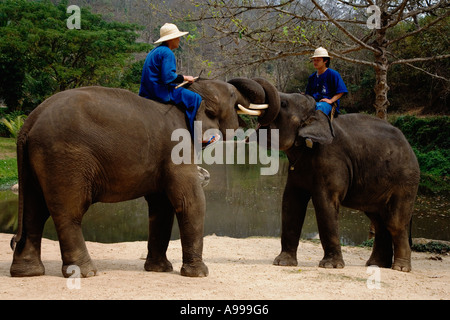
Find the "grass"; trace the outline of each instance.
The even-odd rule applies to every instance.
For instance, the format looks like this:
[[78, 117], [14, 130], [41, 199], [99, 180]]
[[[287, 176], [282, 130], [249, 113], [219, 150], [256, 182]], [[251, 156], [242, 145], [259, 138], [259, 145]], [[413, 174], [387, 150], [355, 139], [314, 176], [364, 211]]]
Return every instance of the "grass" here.
[[8, 189], [8, 188], [17, 183], [18, 179], [17, 165], [16, 156], [16, 146], [15, 139], [11, 138], [0, 138], [0, 190]]

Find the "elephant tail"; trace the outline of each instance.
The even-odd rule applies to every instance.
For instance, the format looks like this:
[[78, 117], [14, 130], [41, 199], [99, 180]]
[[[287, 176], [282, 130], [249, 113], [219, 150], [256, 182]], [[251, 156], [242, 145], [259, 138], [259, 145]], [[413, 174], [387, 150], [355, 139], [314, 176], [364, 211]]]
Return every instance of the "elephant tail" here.
[[409, 243], [411, 249], [412, 247], [412, 225], [413, 219], [412, 215], [410, 220], [409, 227]]
[[18, 211], [18, 226], [17, 233], [13, 237], [10, 244], [13, 252], [18, 242], [22, 239], [23, 233], [24, 212], [26, 183], [29, 183], [30, 177], [32, 176], [29, 162], [28, 151], [28, 135], [40, 115], [46, 106], [45, 101], [31, 113], [26, 120], [19, 133], [17, 140], [17, 159], [19, 192]]
[[18, 137], [17, 144], [17, 160], [19, 183], [19, 191], [18, 214], [18, 226], [17, 233], [13, 237], [10, 244], [13, 252], [17, 243], [21, 240], [23, 231], [24, 193], [25, 188], [24, 184], [26, 183], [27, 179], [28, 171], [28, 167], [26, 162], [27, 156], [27, 133], [24, 127]]

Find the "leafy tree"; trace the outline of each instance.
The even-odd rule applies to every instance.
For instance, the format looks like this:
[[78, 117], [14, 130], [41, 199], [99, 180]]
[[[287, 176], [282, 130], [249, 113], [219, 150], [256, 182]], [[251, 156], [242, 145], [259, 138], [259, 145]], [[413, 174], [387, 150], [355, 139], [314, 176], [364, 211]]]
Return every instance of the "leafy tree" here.
[[86, 8], [81, 8], [81, 30], [67, 28], [67, 20], [71, 14], [67, 13], [68, 1], [63, 0], [57, 6], [49, 1], [5, 0], [0, 3], [0, 74], [0, 98], [4, 99], [10, 111], [19, 109], [26, 110], [32, 109], [49, 96], [57, 92], [76, 87], [92, 85], [117, 86], [123, 83], [123, 78], [128, 72], [133, 59], [133, 53], [149, 51], [150, 45], [137, 42], [139, 25], [105, 21], [101, 15], [95, 14]]
[[[228, 60], [226, 65], [236, 70], [250, 64], [258, 64], [295, 57], [310, 55], [316, 47], [325, 46], [332, 56], [348, 62], [367, 66], [373, 69], [375, 74], [374, 93], [374, 106], [379, 117], [386, 120], [389, 103], [388, 97], [389, 87], [387, 74], [399, 65], [405, 65], [448, 83], [448, 78], [429, 71], [427, 66], [423, 67], [421, 65], [438, 61], [448, 61], [448, 39], [437, 41], [431, 37], [422, 39], [422, 35], [432, 35], [428, 31], [439, 28], [445, 31], [450, 15], [448, 0], [283, 0], [279, 1], [267, 0], [212, 0], [204, 1], [190, 0], [200, 8], [191, 19], [206, 22], [213, 31], [210, 42], [219, 43], [224, 50], [224, 56], [234, 58]], [[412, 55], [407, 52], [408, 43], [419, 42], [428, 50], [416, 51]]]
[[26, 116], [24, 115], [17, 115], [14, 117], [8, 117], [11, 119], [3, 118], [0, 121], [9, 131], [11, 136], [11, 137], [15, 139], [17, 142], [18, 135], [22, 126], [23, 126]]

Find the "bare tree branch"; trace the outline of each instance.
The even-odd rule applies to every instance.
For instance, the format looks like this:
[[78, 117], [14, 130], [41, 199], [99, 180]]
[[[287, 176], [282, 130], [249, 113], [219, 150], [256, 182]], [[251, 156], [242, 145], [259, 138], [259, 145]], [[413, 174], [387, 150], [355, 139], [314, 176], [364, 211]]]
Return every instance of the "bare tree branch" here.
[[[338, 53], [333, 51], [329, 51], [329, 53], [330, 55], [340, 59], [346, 61], [359, 64], [366, 65], [374, 67], [378, 66], [376, 64], [376, 63], [368, 61], [352, 58], [342, 54], [343, 53]], [[347, 52], [346, 50], [345, 54]]]
[[365, 43], [360, 40], [347, 30], [338, 22], [325, 11], [316, 0], [311, 0], [319, 11], [326, 16], [329, 20], [331, 22], [340, 30], [351, 39], [351, 40], [367, 49], [373, 52], [378, 52], [378, 50], [371, 46]]
[[372, 1], [368, 1], [368, 4], [357, 4], [352, 2], [341, 0], [337, 0], [340, 2], [344, 4], [344, 5], [348, 5], [356, 8], [366, 8], [371, 5], [373, 5], [373, 3]]
[[422, 62], [438, 60], [450, 58], [450, 54], [445, 54], [447, 55], [443, 55], [431, 57], [412, 58], [410, 59], [401, 59], [391, 62], [390, 65], [401, 64], [407, 64], [417, 62]]
[[448, 8], [450, 5], [448, 1], [449, 0], [440, 0], [439, 2], [434, 5], [419, 8], [419, 9], [412, 11], [405, 15], [403, 15], [403, 12], [399, 12], [399, 18], [394, 21], [394, 20], [389, 23], [385, 26], [386, 29], [390, 28], [396, 25], [401, 21], [402, 21], [420, 14], [428, 13], [440, 8]]
[[431, 73], [422, 68], [415, 66], [409, 63], [404, 63], [407, 65], [410, 67], [411, 67], [435, 78], [446, 81], [446, 82], [450, 82], [450, 79], [448, 79], [444, 77], [440, 76], [436, 74]]

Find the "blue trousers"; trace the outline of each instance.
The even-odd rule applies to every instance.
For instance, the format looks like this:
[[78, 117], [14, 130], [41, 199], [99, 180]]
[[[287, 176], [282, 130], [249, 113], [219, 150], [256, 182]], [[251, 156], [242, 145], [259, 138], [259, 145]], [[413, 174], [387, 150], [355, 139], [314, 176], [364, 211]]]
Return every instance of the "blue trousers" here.
[[194, 134], [194, 124], [195, 118], [201, 103], [202, 99], [200, 95], [194, 92], [184, 88], [177, 88], [179, 89], [174, 89], [170, 91], [170, 97], [173, 102], [177, 104], [181, 104], [185, 106], [185, 111], [189, 125], [189, 128], [192, 135]]
[[332, 106], [329, 104], [325, 102], [317, 102], [316, 105], [316, 110], [320, 110], [326, 114], [326, 115], [330, 116], [332, 110]]

